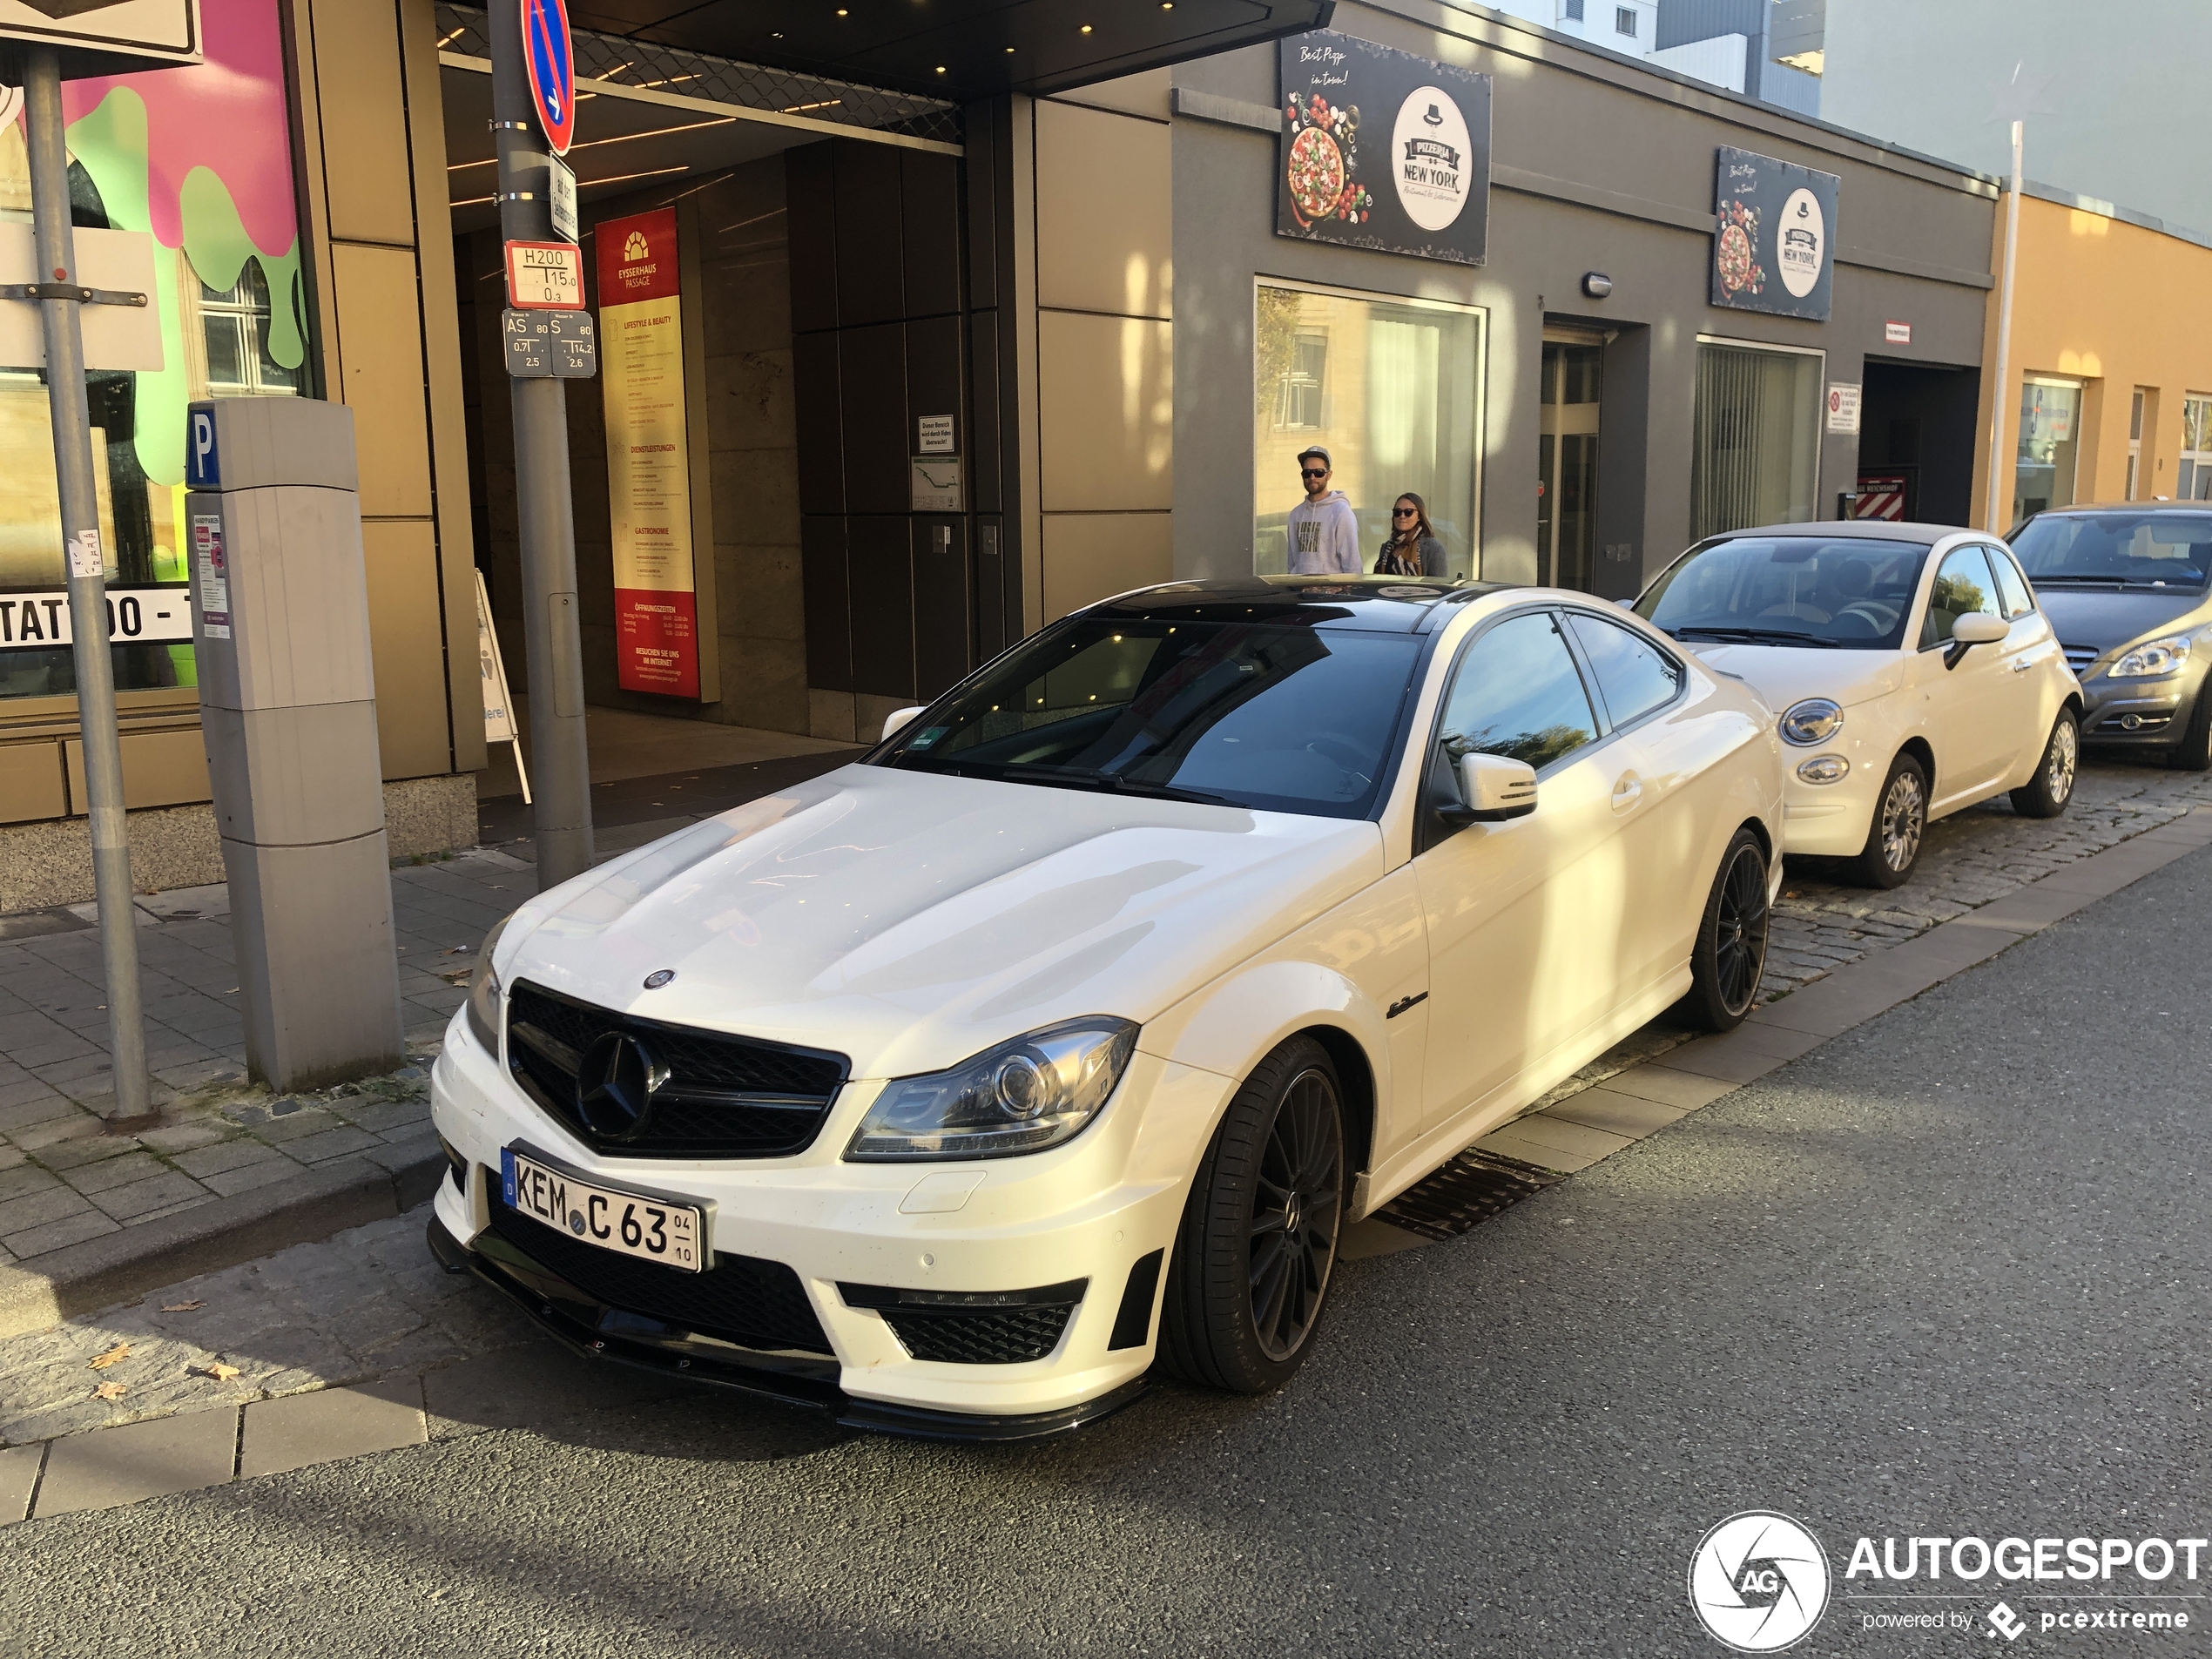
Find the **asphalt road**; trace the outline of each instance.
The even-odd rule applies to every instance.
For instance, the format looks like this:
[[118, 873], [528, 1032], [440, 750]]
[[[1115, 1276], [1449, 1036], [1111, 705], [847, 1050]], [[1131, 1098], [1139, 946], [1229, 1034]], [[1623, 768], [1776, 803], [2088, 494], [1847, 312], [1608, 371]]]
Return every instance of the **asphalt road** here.
[[[1450, 1243], [1346, 1266], [1319, 1352], [1287, 1392], [1251, 1401], [1169, 1389], [1077, 1438], [1033, 1448], [960, 1449], [836, 1435], [807, 1417], [705, 1394], [465, 1438], [103, 1513], [0, 1530], [0, 1650], [9, 1654], [1092, 1655], [1305, 1654], [1719, 1655], [1686, 1604], [1685, 1568], [1702, 1534], [1735, 1510], [1777, 1507], [1810, 1525], [1834, 1561], [1838, 1600], [1796, 1653], [2198, 1652], [2212, 1643], [2188, 1635], [1867, 1632], [1841, 1571], [1858, 1534], [2204, 1536], [2212, 1530], [2206, 1400], [2207, 1007], [2212, 1007], [2212, 856], [2196, 853]], [[2040, 1604], [1990, 1581], [1957, 1607], [1979, 1616], [2001, 1594], [2032, 1617]], [[2212, 1602], [2168, 1602], [2212, 1626]]]

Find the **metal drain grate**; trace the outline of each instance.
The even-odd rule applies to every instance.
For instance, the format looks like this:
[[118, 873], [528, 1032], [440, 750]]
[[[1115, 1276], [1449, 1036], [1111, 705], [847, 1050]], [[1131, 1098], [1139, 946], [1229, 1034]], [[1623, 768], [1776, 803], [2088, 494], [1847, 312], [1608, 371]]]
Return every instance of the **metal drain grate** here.
[[1465, 1150], [1375, 1213], [1375, 1218], [1436, 1241], [1459, 1237], [1508, 1207], [1555, 1183], [1561, 1177], [1519, 1161], [1471, 1149]]

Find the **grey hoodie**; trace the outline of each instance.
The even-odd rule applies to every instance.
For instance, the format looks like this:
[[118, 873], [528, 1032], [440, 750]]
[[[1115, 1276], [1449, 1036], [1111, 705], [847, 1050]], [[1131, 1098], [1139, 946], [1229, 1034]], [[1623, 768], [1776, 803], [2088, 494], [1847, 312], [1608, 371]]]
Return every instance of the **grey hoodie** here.
[[1360, 574], [1363, 565], [1357, 519], [1344, 492], [1332, 489], [1318, 502], [1304, 499], [1288, 516], [1288, 569], [1291, 575]]

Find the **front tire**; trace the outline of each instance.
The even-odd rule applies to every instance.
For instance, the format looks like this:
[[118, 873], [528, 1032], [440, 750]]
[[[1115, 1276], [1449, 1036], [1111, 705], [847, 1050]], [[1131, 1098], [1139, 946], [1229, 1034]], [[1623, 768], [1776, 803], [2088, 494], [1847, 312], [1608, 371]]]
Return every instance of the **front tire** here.
[[1197, 1171], [1176, 1241], [1161, 1323], [1160, 1358], [1169, 1370], [1189, 1382], [1242, 1393], [1263, 1393], [1287, 1382], [1310, 1351], [1325, 1301], [1341, 1236], [1345, 1196], [1342, 1092], [1333, 1064], [1318, 1042], [1299, 1036], [1282, 1044], [1262, 1061], [1234, 1096]]
[[2009, 792], [2015, 812], [2025, 817], [2040, 819], [2056, 818], [2066, 811], [2074, 789], [2079, 764], [2080, 736], [2078, 718], [2070, 707], [2061, 708], [2031, 782]]
[[1770, 929], [1769, 866], [1760, 838], [1748, 826], [1739, 828], [1726, 849], [1706, 904], [1691, 959], [1693, 986], [1678, 1008], [1686, 1022], [1710, 1032], [1726, 1032], [1741, 1024], [1757, 1001]]
[[2168, 758], [2168, 765], [2175, 770], [2202, 772], [2212, 768], [2212, 678], [2202, 682], [2194, 698], [2189, 718], [2182, 736]]
[[1858, 885], [1880, 889], [1893, 889], [1909, 880], [1919, 858], [1927, 826], [1928, 778], [1923, 765], [1909, 752], [1895, 757], [1878, 798], [1865, 846], [1851, 864]]

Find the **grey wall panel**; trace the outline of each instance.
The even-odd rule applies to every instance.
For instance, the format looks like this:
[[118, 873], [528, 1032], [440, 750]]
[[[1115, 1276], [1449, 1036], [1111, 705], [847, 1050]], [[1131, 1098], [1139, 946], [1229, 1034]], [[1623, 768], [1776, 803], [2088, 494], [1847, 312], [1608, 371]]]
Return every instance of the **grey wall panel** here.
[[849, 512], [895, 513], [911, 509], [909, 462], [912, 435], [905, 378], [905, 324], [890, 324], [840, 330], [840, 426], [843, 436], [846, 504]]
[[914, 541], [915, 672], [917, 694], [924, 699], [935, 697], [965, 676], [973, 659], [970, 633], [973, 609], [970, 561], [966, 519], [956, 516], [918, 516], [912, 521]]
[[806, 516], [801, 519], [801, 553], [804, 590], [804, 622], [808, 685], [823, 690], [852, 691], [851, 588], [845, 519], [834, 516]]
[[[906, 332], [907, 401], [914, 421], [925, 416], [952, 414], [955, 421], [955, 450], [965, 457], [970, 448], [962, 372], [962, 326], [961, 318], [956, 314], [907, 323]], [[909, 442], [914, 442], [918, 428], [909, 429]]]
[[841, 139], [833, 141], [835, 163], [834, 217], [836, 228], [839, 321], [844, 327], [892, 320], [904, 315], [900, 151], [889, 146]]
[[912, 698], [914, 694], [914, 597], [911, 517], [904, 516], [855, 516], [847, 520], [849, 561], [853, 595], [852, 624], [853, 690], [859, 694]]
[[975, 586], [974, 620], [975, 658], [979, 664], [996, 655], [1008, 643], [1002, 524], [997, 516], [980, 516], [974, 521], [976, 546], [974, 565]]
[[1609, 598], [1632, 597], [1641, 590], [1643, 568], [1651, 371], [1651, 330], [1635, 326], [1623, 330], [1604, 347], [1602, 375], [1595, 535], [1596, 550], [1592, 568], [1595, 591]]
[[998, 512], [1001, 508], [1001, 407], [998, 395], [998, 314], [988, 312], [976, 314], [970, 320], [969, 340], [971, 425], [964, 439], [968, 462], [969, 508], [975, 512]]
[[987, 310], [997, 305], [999, 129], [994, 103], [985, 102], [967, 106], [963, 112], [965, 136], [963, 166], [968, 250], [968, 306]]
[[900, 151], [905, 290], [904, 314], [909, 318], [954, 314], [961, 308], [961, 254], [960, 161], [931, 152]]
[[835, 327], [838, 323], [835, 195], [832, 144], [826, 141], [788, 150], [785, 154], [792, 327], [799, 333]]
[[801, 512], [812, 514], [834, 514], [845, 510], [845, 494], [839, 334], [797, 334], [793, 340], [793, 393]]

